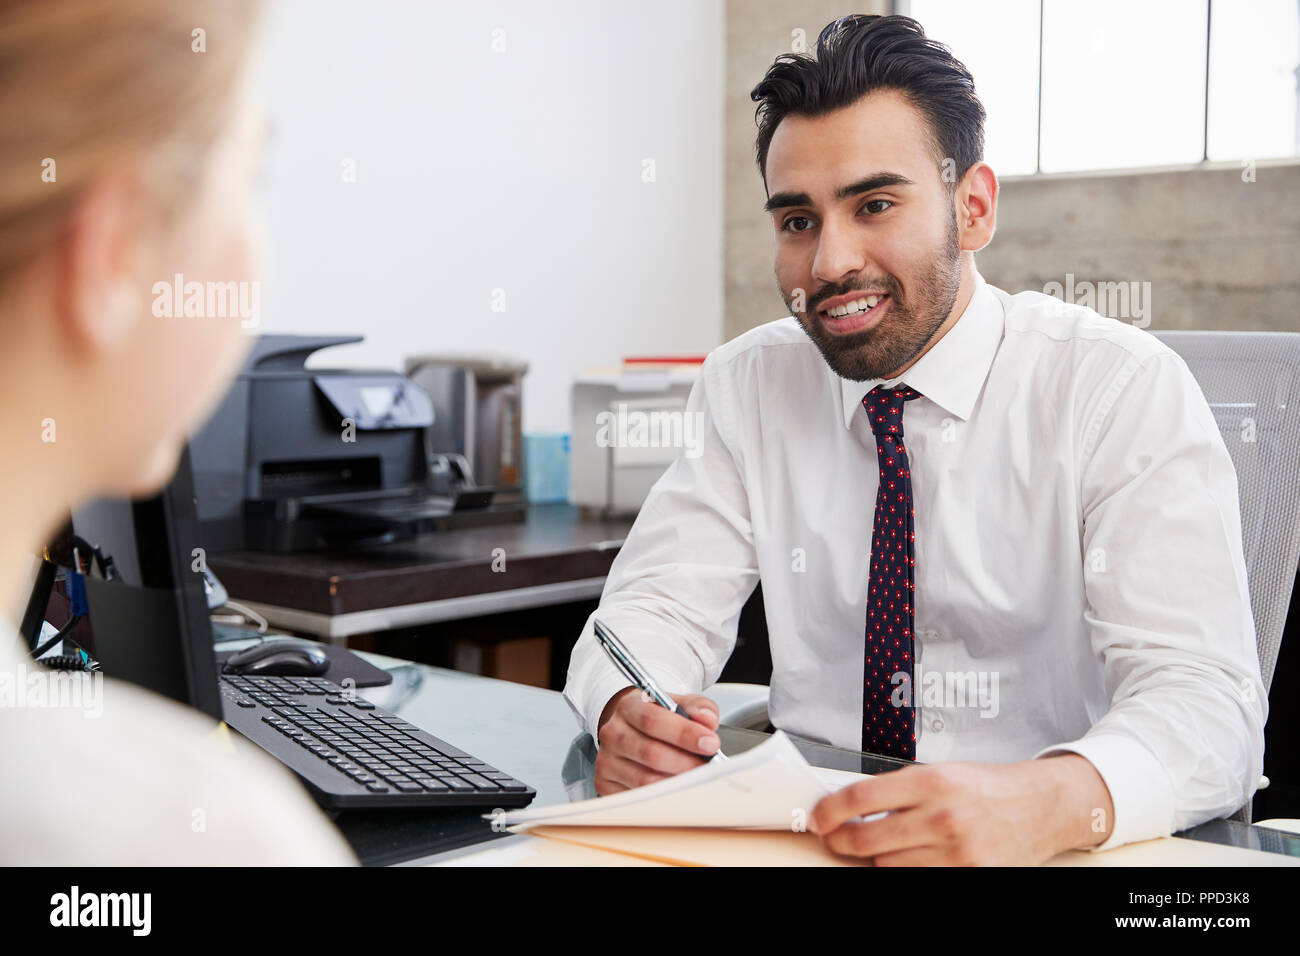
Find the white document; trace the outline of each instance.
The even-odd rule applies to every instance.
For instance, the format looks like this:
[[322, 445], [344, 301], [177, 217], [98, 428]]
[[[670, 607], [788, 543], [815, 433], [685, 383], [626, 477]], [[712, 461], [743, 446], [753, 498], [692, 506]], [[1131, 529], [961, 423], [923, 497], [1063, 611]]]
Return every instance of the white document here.
[[779, 730], [762, 744], [726, 760], [711, 762], [663, 781], [616, 794], [567, 804], [510, 811], [500, 817], [506, 825], [522, 829], [536, 825], [704, 827], [784, 830], [805, 828], [812, 807], [825, 795], [865, 775], [812, 768], [785, 734]]

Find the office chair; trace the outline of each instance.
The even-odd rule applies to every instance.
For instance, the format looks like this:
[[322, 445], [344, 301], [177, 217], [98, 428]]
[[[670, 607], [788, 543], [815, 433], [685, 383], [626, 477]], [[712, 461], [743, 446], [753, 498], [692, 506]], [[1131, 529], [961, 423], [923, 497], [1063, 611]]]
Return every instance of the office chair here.
[[[1203, 391], [1218, 424], [1237, 473], [1244, 551], [1263, 683], [1266, 694], [1271, 684], [1300, 555], [1300, 332], [1169, 331], [1152, 333], [1182, 357]], [[768, 688], [759, 685], [719, 683], [708, 691], [717, 695], [723, 724], [761, 730], [768, 726]], [[1250, 800], [1229, 818], [1251, 823]]]
[[[1300, 411], [1300, 393], [1293, 399], [1290, 393], [1300, 387], [1300, 332], [1169, 331], [1153, 333], [1183, 358], [1205, 394], [1237, 472], [1244, 550], [1264, 693], [1270, 690], [1300, 556]], [[1229, 819], [1251, 822], [1250, 800]]]

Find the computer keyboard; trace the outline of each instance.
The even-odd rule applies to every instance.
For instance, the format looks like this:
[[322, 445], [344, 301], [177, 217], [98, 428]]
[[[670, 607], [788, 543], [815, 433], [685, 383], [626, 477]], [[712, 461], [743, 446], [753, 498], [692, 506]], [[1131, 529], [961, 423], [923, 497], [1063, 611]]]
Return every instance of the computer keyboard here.
[[225, 723], [266, 750], [300, 776], [322, 805], [332, 809], [469, 806], [500, 808], [525, 806], [536, 796], [533, 788], [345, 690], [337, 684], [319, 677], [260, 677], [221, 675]]

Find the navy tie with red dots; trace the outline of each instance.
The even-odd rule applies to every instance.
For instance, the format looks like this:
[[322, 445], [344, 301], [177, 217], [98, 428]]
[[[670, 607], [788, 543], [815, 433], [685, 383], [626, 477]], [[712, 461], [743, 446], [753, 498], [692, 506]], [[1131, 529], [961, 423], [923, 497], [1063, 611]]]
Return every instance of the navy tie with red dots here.
[[[873, 526], [866, 619], [862, 751], [915, 760], [915, 732], [912, 699], [914, 604], [914, 548], [913, 499], [909, 463], [903, 441], [903, 403], [919, 397], [920, 393], [905, 386], [888, 390], [877, 385], [862, 400], [876, 440], [880, 479]], [[895, 706], [891, 697], [896, 685], [892, 677], [899, 672], [907, 673], [905, 706]]]

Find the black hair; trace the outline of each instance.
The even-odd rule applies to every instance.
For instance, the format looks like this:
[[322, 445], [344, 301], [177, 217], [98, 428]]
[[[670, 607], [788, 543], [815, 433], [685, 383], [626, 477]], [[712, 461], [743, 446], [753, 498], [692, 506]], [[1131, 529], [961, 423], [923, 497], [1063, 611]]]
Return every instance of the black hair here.
[[759, 128], [756, 145], [756, 161], [765, 182], [767, 153], [777, 126], [788, 114], [816, 117], [849, 105], [875, 90], [892, 89], [903, 93], [929, 122], [933, 146], [939, 159], [952, 158], [955, 166], [953, 183], [982, 158], [985, 110], [977, 97], [971, 72], [942, 43], [926, 37], [922, 26], [912, 18], [899, 15], [884, 16], [855, 14], [839, 18], [826, 26], [819, 35], [814, 56], [805, 53], [779, 55], [750, 95], [758, 105], [755, 118]]

